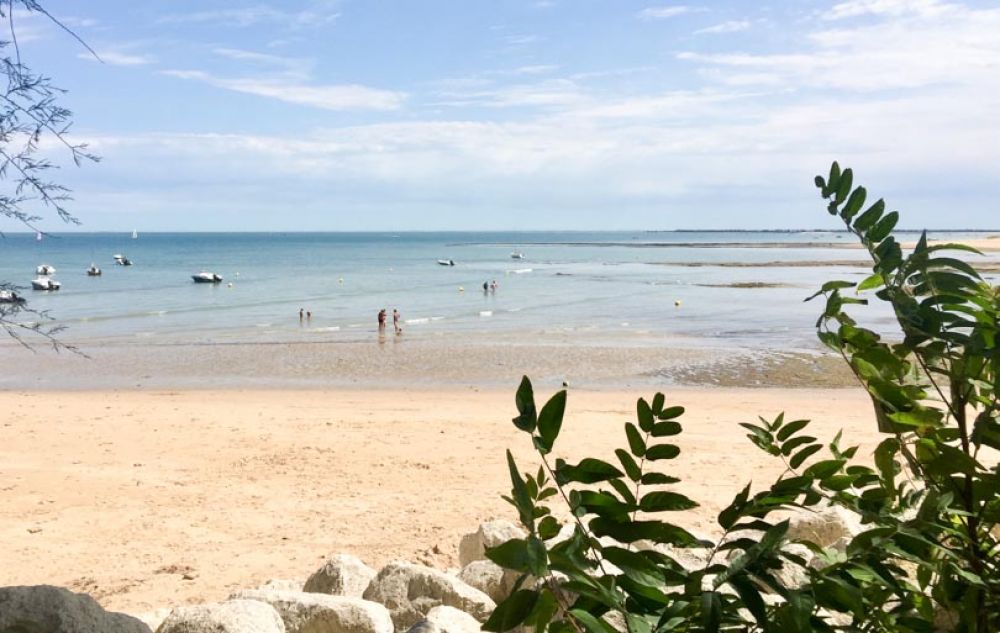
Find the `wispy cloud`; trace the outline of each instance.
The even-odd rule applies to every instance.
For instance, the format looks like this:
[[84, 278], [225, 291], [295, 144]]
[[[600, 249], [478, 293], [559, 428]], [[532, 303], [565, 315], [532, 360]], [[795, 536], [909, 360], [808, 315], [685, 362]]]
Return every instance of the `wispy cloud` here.
[[100, 49], [96, 50], [99, 59], [95, 58], [90, 52], [82, 52], [77, 55], [78, 58], [91, 61], [101, 61], [107, 64], [115, 66], [139, 66], [151, 64], [156, 62], [155, 58], [147, 55], [127, 53], [115, 50]]
[[639, 11], [637, 15], [640, 19], [647, 20], [656, 20], [667, 19], [703, 10], [698, 8], [685, 5], [674, 5], [672, 6], [649, 7]]
[[334, 10], [332, 2], [320, 2], [313, 8], [300, 11], [289, 11], [266, 5], [257, 5], [238, 8], [200, 11], [165, 15], [157, 21], [162, 24], [209, 23], [225, 26], [242, 28], [264, 23], [276, 24], [284, 27], [299, 28], [325, 26], [335, 21], [340, 17], [340, 13]]
[[309, 85], [277, 79], [261, 78], [222, 78], [199, 70], [164, 70], [162, 74], [182, 79], [199, 81], [218, 88], [275, 99], [286, 102], [330, 110], [372, 110], [383, 111], [400, 109], [406, 98], [405, 93], [378, 89], [356, 84], [336, 85]]
[[749, 20], [737, 20], [733, 21], [727, 21], [708, 27], [697, 30], [693, 33], [696, 35], [715, 34], [724, 34], [738, 32], [748, 30], [752, 24]]
[[942, 2], [938, 0], [849, 0], [833, 5], [831, 10], [823, 14], [824, 18], [830, 20], [835, 20], [866, 15], [888, 16], [897, 17], [908, 15], [914, 15], [924, 17], [930, 17], [944, 14], [958, 8], [958, 5]]

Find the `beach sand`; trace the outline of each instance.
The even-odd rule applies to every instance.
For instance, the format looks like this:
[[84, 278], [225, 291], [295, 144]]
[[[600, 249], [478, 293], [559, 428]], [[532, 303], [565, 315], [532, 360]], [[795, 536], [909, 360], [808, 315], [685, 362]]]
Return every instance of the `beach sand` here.
[[[444, 568], [457, 564], [457, 541], [486, 518], [515, 516], [499, 496], [510, 490], [503, 450], [511, 447], [524, 469], [538, 467], [526, 437], [511, 425], [514, 385], [510, 389], [169, 391], [0, 391], [0, 508], [0, 585], [51, 583], [90, 593], [108, 608], [136, 612], [188, 603], [223, 599], [234, 589], [254, 586], [273, 578], [306, 578], [330, 554], [349, 551], [376, 567], [399, 557]], [[687, 406], [681, 456], [664, 469], [685, 479], [680, 488], [704, 505], [677, 520], [702, 533], [712, 535], [715, 515], [749, 479], [762, 483], [777, 477], [783, 466], [751, 446], [738, 423], [778, 414], [815, 419], [813, 435], [827, 440], [842, 428], [848, 441], [863, 444], [859, 455], [868, 460], [877, 439], [869, 403], [862, 389], [764, 389], [669, 387], [667, 403]], [[570, 392], [559, 456], [609, 455], [623, 441], [622, 423], [634, 418], [636, 397], [652, 395], [652, 389]]]

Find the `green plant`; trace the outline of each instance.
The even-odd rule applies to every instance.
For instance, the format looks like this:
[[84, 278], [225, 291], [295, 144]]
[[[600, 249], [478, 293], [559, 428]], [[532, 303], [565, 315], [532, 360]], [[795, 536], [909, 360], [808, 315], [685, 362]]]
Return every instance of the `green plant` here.
[[[495, 563], [521, 574], [513, 594], [499, 605], [483, 628], [500, 632], [522, 624], [543, 631], [589, 633], [691, 631], [996, 631], [1000, 625], [996, 527], [1000, 502], [1000, 470], [981, 463], [981, 450], [999, 449], [997, 330], [999, 294], [966, 263], [939, 253], [968, 247], [929, 244], [923, 235], [909, 256], [891, 234], [899, 215], [885, 212], [881, 199], [861, 214], [866, 195], [863, 188], [852, 189], [852, 173], [833, 164], [829, 178], [816, 178], [832, 214], [838, 215], [868, 249], [874, 272], [861, 282], [829, 281], [816, 295], [827, 299], [817, 326], [822, 342], [842, 355], [872, 398], [879, 430], [887, 435], [875, 451], [873, 467], [855, 462], [857, 447], [841, 447], [839, 435], [825, 447], [808, 433], [808, 421], [778, 419], [743, 425], [756, 447], [784, 461], [785, 471], [774, 484], [754, 492], [748, 484], [718, 516], [721, 539], [702, 540], [664, 516], [696, 507], [697, 503], [676, 490], [681, 479], [663, 470], [681, 451], [670, 439], [681, 433], [682, 407], [668, 406], [662, 393], [638, 402], [636, 423], [625, 423], [625, 444], [615, 451], [617, 464], [590, 457], [575, 464], [551, 457], [563, 423], [567, 392], [558, 392], [538, 411], [530, 381], [526, 377], [517, 391], [515, 426], [529, 435], [542, 463], [537, 472], [522, 474], [508, 451], [512, 502], [528, 534], [486, 552]], [[783, 511], [804, 512], [829, 505], [855, 514], [864, 529], [837, 546], [824, 546], [793, 534]], [[892, 306], [901, 330], [893, 342], [862, 326], [843, 310], [868, 300], [843, 293], [869, 291]], [[570, 520], [559, 520], [548, 504], [557, 497], [566, 504]]]

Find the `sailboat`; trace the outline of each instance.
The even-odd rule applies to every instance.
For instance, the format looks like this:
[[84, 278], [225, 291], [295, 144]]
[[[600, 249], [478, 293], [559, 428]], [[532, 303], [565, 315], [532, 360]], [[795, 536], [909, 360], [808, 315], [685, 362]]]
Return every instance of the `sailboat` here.
[[36, 241], [42, 241], [43, 237], [43, 235], [40, 231], [36, 231]]
[[136, 230], [133, 230], [132, 233], [131, 238], [134, 239], [138, 239], [138, 234]]

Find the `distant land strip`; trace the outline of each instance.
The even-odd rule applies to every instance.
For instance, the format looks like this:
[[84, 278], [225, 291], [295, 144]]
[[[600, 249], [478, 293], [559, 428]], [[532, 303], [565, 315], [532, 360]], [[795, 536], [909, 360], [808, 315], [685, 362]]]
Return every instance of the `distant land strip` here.
[[[682, 267], [757, 268], [795, 268], [818, 267], [838, 267], [869, 268], [873, 265], [870, 261], [854, 260], [814, 260], [792, 261], [786, 260], [782, 261], [754, 262], [739, 262], [733, 261], [711, 262], [646, 262], [652, 265]], [[973, 262], [973, 266], [981, 273], [991, 273], [1000, 272], [1000, 263], [996, 262], [977, 264]]]

